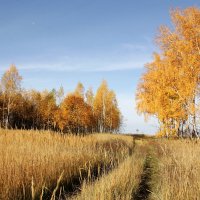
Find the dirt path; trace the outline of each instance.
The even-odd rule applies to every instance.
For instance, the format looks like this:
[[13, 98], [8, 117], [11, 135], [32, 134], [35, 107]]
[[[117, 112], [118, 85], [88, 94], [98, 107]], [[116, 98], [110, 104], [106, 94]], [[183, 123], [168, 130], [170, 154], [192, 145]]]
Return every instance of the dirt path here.
[[150, 192], [150, 183], [152, 170], [151, 165], [152, 159], [150, 155], [148, 155], [145, 160], [143, 172], [141, 177], [141, 181], [137, 190], [133, 195], [133, 196], [132, 200], [147, 200], [149, 196]]

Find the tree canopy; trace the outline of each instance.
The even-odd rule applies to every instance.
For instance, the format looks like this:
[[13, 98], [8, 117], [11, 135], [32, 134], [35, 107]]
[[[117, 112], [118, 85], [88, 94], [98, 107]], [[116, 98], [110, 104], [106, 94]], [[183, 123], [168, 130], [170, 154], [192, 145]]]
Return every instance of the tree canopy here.
[[80, 81], [74, 91], [64, 96], [64, 90], [62, 86], [57, 90], [53, 89], [51, 91], [47, 90], [42, 91], [32, 90], [26, 90], [21, 88], [21, 83], [22, 77], [20, 76], [16, 66], [12, 65], [8, 68], [1, 78], [0, 87], [0, 123], [1, 127], [6, 128], [43, 129], [59, 130], [63, 132], [74, 133], [109, 132], [118, 132], [121, 124], [121, 115], [117, 103], [116, 97], [114, 92], [108, 88], [106, 81], [103, 81], [95, 95], [90, 87], [86, 92], [83, 85]]
[[176, 9], [171, 11], [171, 16], [173, 27], [172, 29], [166, 26], [161, 26], [160, 29], [159, 34], [156, 38], [156, 41], [160, 49], [160, 53], [154, 53], [154, 60], [150, 63], [146, 64], [146, 71], [142, 76], [138, 85], [136, 98], [137, 102], [137, 109], [139, 113], [143, 113], [146, 117], [151, 116], [156, 116], [160, 123], [160, 129], [159, 134], [168, 136], [176, 134], [181, 135], [186, 134], [198, 136], [197, 124], [197, 120], [199, 117], [199, 97], [200, 69], [199, 65], [200, 57], [200, 9], [195, 7], [191, 7], [184, 10]]

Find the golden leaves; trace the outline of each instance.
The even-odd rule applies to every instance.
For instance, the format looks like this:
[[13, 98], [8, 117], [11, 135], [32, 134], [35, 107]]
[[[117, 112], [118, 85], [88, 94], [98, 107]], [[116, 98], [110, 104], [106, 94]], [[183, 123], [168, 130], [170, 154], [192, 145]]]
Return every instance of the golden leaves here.
[[199, 48], [200, 44], [200, 9], [194, 7], [183, 10], [178, 9], [171, 11], [171, 15], [174, 28], [173, 30], [165, 26], [160, 27], [160, 34], [157, 36], [156, 41], [160, 48], [160, 53], [154, 54], [154, 61], [146, 65], [146, 71], [142, 76], [138, 85], [136, 98], [137, 102], [137, 109], [139, 113], [142, 113], [157, 116], [161, 124], [165, 124], [160, 128], [169, 129], [163, 132], [174, 132], [172, 127], [179, 127], [172, 124], [179, 123], [187, 119], [189, 115], [195, 115], [195, 106], [194, 104], [196, 96], [198, 95], [197, 90], [199, 84], [200, 66], [199, 68], [200, 54]]

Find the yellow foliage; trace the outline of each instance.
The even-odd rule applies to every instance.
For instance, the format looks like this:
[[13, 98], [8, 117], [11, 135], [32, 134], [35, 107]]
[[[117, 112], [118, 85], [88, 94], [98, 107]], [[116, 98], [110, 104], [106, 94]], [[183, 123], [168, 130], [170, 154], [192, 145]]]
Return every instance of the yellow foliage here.
[[142, 76], [139, 83], [136, 97], [138, 113], [144, 113], [145, 115], [156, 116], [164, 128], [160, 127], [164, 130], [165, 135], [174, 135], [178, 128], [177, 124], [183, 123], [187, 120], [189, 120], [189, 115], [193, 120], [193, 127], [196, 123], [196, 113], [197, 107], [195, 102], [198, 92], [200, 69], [199, 65], [200, 55], [200, 9], [194, 7], [183, 10], [176, 9], [172, 11], [171, 14], [172, 21], [174, 25], [174, 29], [172, 30], [165, 26], [160, 27], [160, 33], [156, 40], [160, 48], [161, 52], [154, 55], [154, 60], [146, 65], [146, 71]]

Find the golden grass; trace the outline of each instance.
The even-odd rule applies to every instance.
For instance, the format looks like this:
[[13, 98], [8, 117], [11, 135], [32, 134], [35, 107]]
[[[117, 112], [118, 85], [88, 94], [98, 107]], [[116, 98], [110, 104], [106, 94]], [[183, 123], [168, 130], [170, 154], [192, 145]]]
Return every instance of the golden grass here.
[[74, 177], [79, 177], [82, 172], [87, 171], [88, 173], [95, 166], [101, 165], [102, 163], [106, 165], [119, 162], [127, 157], [130, 153], [131, 146], [133, 145], [133, 141], [131, 137], [119, 135], [99, 134], [85, 136], [61, 135], [45, 131], [30, 131], [0, 130], [0, 199], [6, 200], [9, 199], [33, 199], [40, 196], [45, 191], [50, 190], [50, 194], [54, 195], [58, 179], [63, 179], [60, 182], [70, 183]]
[[143, 166], [147, 151], [146, 150], [146, 145], [140, 142], [140, 144], [136, 144], [133, 154], [129, 157], [116, 168], [107, 175], [107, 174], [99, 178], [96, 182], [88, 184], [85, 182], [82, 187], [81, 189], [81, 193], [71, 199], [76, 200], [97, 200], [95, 199], [102, 200], [128, 200], [132, 199], [135, 193], [138, 188], [143, 170]]
[[166, 141], [160, 140], [157, 145], [158, 153], [157, 169], [155, 169], [157, 172], [154, 177], [154, 180], [152, 180], [152, 186], [153, 184], [152, 190], [151, 199], [156, 200], [156, 199], [167, 200], [195, 200], [200, 199], [200, 157], [199, 159], [200, 153], [200, 142], [196, 143], [195, 141], [181, 140], [172, 140]]
[[[200, 149], [199, 142], [183, 140], [145, 139], [135, 140], [130, 136], [107, 134], [96, 134], [84, 136], [62, 135], [46, 131], [30, 131], [0, 130], [0, 199], [5, 200], [9, 200], [22, 199], [26, 200], [31, 199], [58, 199], [58, 194], [62, 194], [62, 198], [77, 200], [122, 200], [133, 199], [134, 195], [139, 191], [138, 188], [141, 184], [141, 177], [147, 169], [144, 169], [144, 162], [147, 157], [151, 156], [150, 165], [152, 167], [148, 179], [150, 186], [150, 192], [149, 199], [174, 200], [188, 200], [199, 199], [200, 195]], [[81, 190], [75, 196], [69, 196], [68, 186], [74, 182], [74, 180], [79, 180], [79, 186]], [[109, 170], [102, 174], [100, 172], [104, 167]], [[92, 173], [95, 172], [94, 176], [99, 176], [95, 181]]]

